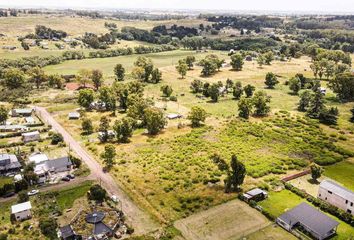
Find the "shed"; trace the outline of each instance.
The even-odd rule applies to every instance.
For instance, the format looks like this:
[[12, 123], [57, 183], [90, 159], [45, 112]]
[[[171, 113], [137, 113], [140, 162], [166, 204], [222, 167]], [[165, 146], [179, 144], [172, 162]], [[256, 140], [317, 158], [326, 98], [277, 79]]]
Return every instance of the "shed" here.
[[71, 120], [75, 120], [80, 118], [80, 113], [78, 112], [71, 112], [68, 114], [68, 118]]
[[11, 113], [12, 117], [19, 117], [17, 116], [27, 117], [31, 116], [34, 110], [31, 108], [22, 108], [18, 109], [12, 109]]
[[263, 200], [268, 197], [268, 193], [265, 191], [261, 189], [257, 188], [255, 188], [243, 194], [243, 198], [244, 196], [247, 201], [253, 200], [255, 201], [259, 201]]
[[171, 113], [166, 116], [169, 120], [171, 120], [181, 118], [182, 118], [182, 115], [181, 114]]
[[30, 201], [22, 203], [15, 205], [14, 204], [11, 208], [11, 214], [13, 214], [16, 220], [19, 221], [25, 220], [31, 218], [31, 209], [32, 207]]
[[67, 225], [65, 226], [64, 226], [60, 228], [59, 229], [59, 235], [61, 239], [66, 240], [71, 240], [78, 239], [77, 236], [73, 230], [71, 226], [72, 225]]
[[313, 237], [316, 239], [321, 240], [325, 239], [335, 234], [337, 227], [339, 223], [323, 213], [308, 204], [304, 202], [297, 206], [278, 217], [276, 221], [280, 226], [289, 231], [291, 231], [296, 228], [301, 227]]
[[36, 141], [40, 140], [40, 135], [39, 131], [35, 131], [33, 132], [23, 133], [22, 136], [23, 140], [25, 143], [29, 142]]

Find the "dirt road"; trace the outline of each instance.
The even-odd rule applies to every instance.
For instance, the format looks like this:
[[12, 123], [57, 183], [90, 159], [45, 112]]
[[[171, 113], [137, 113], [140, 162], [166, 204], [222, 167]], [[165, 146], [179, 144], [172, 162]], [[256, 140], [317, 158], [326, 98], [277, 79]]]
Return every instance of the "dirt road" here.
[[119, 187], [115, 181], [110, 175], [109, 173], [104, 173], [99, 163], [82, 147], [49, 113], [45, 108], [39, 107], [35, 107], [37, 114], [41, 117], [43, 121], [52, 126], [53, 129], [63, 135], [64, 139], [66, 143], [77, 155], [81, 157], [82, 161], [86, 164], [91, 171], [91, 176], [101, 182], [109, 194], [118, 196], [117, 197], [121, 200], [123, 212], [127, 216], [128, 220], [134, 228], [137, 235], [145, 234], [153, 231], [158, 229], [159, 225], [155, 222], [154, 222], [150, 216], [136, 205], [123, 190]]

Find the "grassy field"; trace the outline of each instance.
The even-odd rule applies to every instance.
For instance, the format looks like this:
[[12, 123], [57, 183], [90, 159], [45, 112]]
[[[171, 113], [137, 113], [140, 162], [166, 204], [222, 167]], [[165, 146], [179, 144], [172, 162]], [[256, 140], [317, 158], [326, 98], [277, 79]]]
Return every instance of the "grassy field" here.
[[324, 173], [325, 176], [335, 180], [336, 181], [342, 184], [346, 187], [354, 191], [354, 163], [349, 161], [345, 161], [334, 165], [326, 167]]
[[212, 240], [216, 239], [221, 240], [234, 240], [242, 238], [265, 227], [271, 223], [260, 213], [239, 200], [233, 200], [210, 209], [190, 216], [187, 218], [180, 220], [175, 223], [175, 227], [182, 232], [182, 234], [186, 240], [200, 240], [198, 239]]
[[279, 239], [294, 240], [298, 239], [296, 237], [279, 226], [275, 224], [272, 224], [245, 237], [242, 239], [249, 240], [268, 240]]
[[[265, 200], [259, 203], [261, 207], [269, 212], [273, 215], [277, 217], [286, 211], [296, 206], [302, 202], [306, 202], [306, 200], [301, 198], [293, 193], [287, 190], [283, 190], [279, 192], [270, 192], [269, 197]], [[354, 237], [354, 228], [342, 221], [335, 217], [331, 215], [329, 216], [340, 223], [337, 229], [337, 235], [330, 239], [339, 240], [345, 240], [350, 239]]]
[[58, 196], [56, 197], [57, 203], [61, 210], [67, 209], [72, 207], [75, 200], [86, 195], [92, 185], [92, 182], [84, 182], [84, 183], [74, 187], [75, 188], [71, 188], [60, 190]]

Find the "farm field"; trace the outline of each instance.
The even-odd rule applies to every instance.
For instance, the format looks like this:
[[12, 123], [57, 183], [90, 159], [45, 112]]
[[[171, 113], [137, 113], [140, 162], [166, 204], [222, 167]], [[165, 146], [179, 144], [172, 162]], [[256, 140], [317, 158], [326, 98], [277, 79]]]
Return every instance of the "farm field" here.
[[232, 200], [227, 203], [219, 205], [202, 212], [190, 216], [184, 219], [175, 222], [175, 227], [182, 232], [182, 234], [186, 240], [196, 240], [203, 239], [208, 240], [217, 239], [221, 240], [242, 239], [246, 236], [261, 229], [270, 224], [270, 223], [263, 215], [239, 200]]
[[[274, 216], [277, 217], [286, 211], [296, 206], [302, 202], [306, 202], [306, 200], [301, 198], [290, 191], [287, 190], [283, 190], [279, 192], [270, 192], [267, 199], [259, 203], [260, 206]], [[354, 230], [351, 226], [335, 217], [331, 215], [329, 216], [340, 223], [337, 229], [337, 235], [330, 239], [339, 240], [345, 240], [350, 239], [354, 237]]]

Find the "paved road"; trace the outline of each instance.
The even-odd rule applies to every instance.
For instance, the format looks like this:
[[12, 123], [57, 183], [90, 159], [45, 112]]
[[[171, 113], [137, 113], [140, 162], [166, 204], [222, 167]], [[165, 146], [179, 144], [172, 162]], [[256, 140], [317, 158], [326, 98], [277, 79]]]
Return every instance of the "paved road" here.
[[99, 163], [83, 148], [48, 112], [45, 108], [39, 107], [34, 107], [37, 113], [46, 123], [51, 125], [54, 130], [62, 134], [66, 143], [83, 160], [91, 171], [91, 176], [96, 179], [99, 180], [108, 192], [108, 193], [112, 195], [116, 195], [122, 202], [122, 208], [125, 215], [127, 216], [128, 220], [134, 228], [137, 235], [145, 234], [154, 231], [158, 229], [158, 224], [152, 220], [150, 216], [136, 205], [127, 195], [117, 184], [113, 178], [108, 173], [104, 173]]

